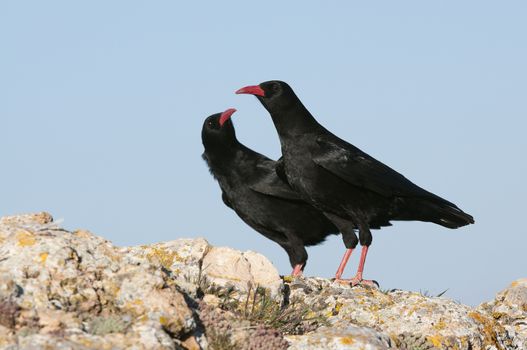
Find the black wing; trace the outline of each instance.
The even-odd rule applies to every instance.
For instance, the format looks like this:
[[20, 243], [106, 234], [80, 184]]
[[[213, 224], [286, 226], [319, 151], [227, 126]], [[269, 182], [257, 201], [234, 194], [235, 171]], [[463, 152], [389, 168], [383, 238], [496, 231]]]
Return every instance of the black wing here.
[[410, 181], [399, 173], [365, 153], [356, 147], [346, 142], [331, 135], [322, 135], [317, 138], [318, 149], [314, 151], [313, 161], [317, 164], [350, 184], [376, 193], [386, 197], [422, 197], [444, 201], [445, 200], [421, 188]]
[[262, 194], [289, 200], [298, 201], [303, 201], [294, 190], [282, 178], [278, 176], [278, 169], [276, 168], [279, 163], [271, 160], [261, 161], [257, 166], [258, 171], [261, 175], [249, 186], [252, 190]]

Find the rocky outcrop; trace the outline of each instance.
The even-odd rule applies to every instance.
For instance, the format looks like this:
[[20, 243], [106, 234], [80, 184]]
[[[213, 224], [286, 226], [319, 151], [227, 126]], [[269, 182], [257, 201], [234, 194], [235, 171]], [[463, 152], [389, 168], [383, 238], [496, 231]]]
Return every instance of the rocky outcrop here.
[[135, 247], [118, 248], [104, 239], [84, 230], [70, 232], [55, 224], [48, 213], [0, 218], [0, 349], [272, 349], [527, 349], [527, 279], [518, 280], [497, 295], [495, 300], [472, 308], [442, 297], [432, 297], [409, 291], [390, 291], [338, 285], [327, 279], [305, 278], [284, 281], [269, 261], [263, 255], [253, 252], [240, 252], [230, 248], [212, 247], [205, 239], [180, 239], [169, 242]]

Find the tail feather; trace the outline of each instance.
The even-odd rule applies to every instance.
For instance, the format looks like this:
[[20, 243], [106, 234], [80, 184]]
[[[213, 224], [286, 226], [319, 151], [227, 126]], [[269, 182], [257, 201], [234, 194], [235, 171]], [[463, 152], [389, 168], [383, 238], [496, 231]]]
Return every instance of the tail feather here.
[[470, 215], [464, 212], [454, 204], [439, 197], [425, 199], [421, 198], [406, 198], [399, 214], [394, 220], [416, 220], [435, 223], [442, 226], [453, 229], [475, 223], [474, 218]]
[[426, 211], [428, 215], [428, 220], [445, 227], [454, 229], [470, 224], [474, 224], [474, 220], [472, 216], [464, 212], [459, 208], [453, 204], [449, 202], [445, 201], [446, 202], [428, 202], [423, 206], [428, 207]]

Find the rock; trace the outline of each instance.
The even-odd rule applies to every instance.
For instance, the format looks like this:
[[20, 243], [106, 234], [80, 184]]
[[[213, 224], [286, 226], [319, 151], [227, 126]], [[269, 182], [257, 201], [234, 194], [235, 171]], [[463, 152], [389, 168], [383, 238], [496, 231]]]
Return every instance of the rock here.
[[[466, 349], [514, 349], [515, 338], [498, 322], [488, 313], [463, 305], [443, 297], [428, 297], [415, 292], [399, 291], [383, 292], [377, 289], [343, 286], [320, 278], [307, 278], [302, 281], [303, 287], [292, 289], [290, 298], [300, 298], [309, 305], [321, 305], [321, 312], [328, 314], [332, 337], [341, 338], [361, 339], [359, 343], [369, 343], [374, 348], [425, 349], [442, 348]], [[327, 328], [320, 328], [311, 334], [289, 338], [294, 347], [301, 348], [312, 341], [328, 338]], [[350, 324], [371, 330], [358, 337], [354, 328], [349, 328]], [[330, 346], [321, 349], [339, 349], [342, 344], [332, 341]], [[379, 343], [380, 338], [385, 339]]]
[[194, 314], [173, 279], [155, 264], [142, 263], [105, 240], [86, 231], [69, 232], [55, 226], [48, 213], [4, 218], [0, 222], [0, 307], [3, 311], [0, 322], [5, 337], [22, 348], [69, 348], [90, 349], [113, 348], [176, 349], [176, 341], [183, 341], [198, 331]]
[[391, 345], [391, 340], [388, 336], [366, 327], [359, 327], [354, 325], [350, 325], [344, 328], [330, 327], [322, 327], [312, 334], [308, 336], [290, 336], [286, 338], [292, 345], [288, 348], [291, 350], [327, 349], [328, 350], [382, 350], [393, 348]]
[[130, 247], [122, 248], [121, 251], [131, 263], [140, 264], [151, 264], [155, 266], [160, 266], [164, 269], [171, 272], [180, 287], [186, 291], [194, 295], [202, 277], [201, 274], [201, 267], [204, 257], [212, 247], [209, 244], [205, 239], [200, 238], [196, 239], [181, 239], [173, 241], [135, 247]]
[[260, 286], [264, 286], [270, 290], [271, 296], [276, 297], [280, 295], [283, 285], [282, 281], [275, 267], [271, 264], [269, 260], [262, 255], [251, 251], [246, 252], [242, 252], [226, 247], [214, 247], [208, 253], [203, 260], [203, 275], [207, 278], [209, 282], [222, 286], [230, 285], [235, 287], [237, 291], [246, 293], [252, 288]]
[[117, 248], [108, 241], [85, 230], [65, 231], [48, 213], [41, 213], [0, 218], [0, 349], [231, 349], [235, 350], [298, 349], [470, 349], [474, 350], [527, 349], [527, 279], [517, 280], [497, 295], [494, 300], [472, 308], [442, 297], [431, 297], [408, 291], [383, 291], [368, 288], [343, 286], [321, 278], [299, 278], [283, 282], [274, 266], [262, 255], [254, 252], [241, 252], [227, 247], [213, 247], [204, 239], [183, 239], [135, 247]]
[[527, 349], [527, 277], [513, 282], [505, 289], [497, 294], [494, 300], [483, 304], [479, 306], [478, 311], [491, 316], [496, 321], [509, 333], [514, 340], [512, 349]]

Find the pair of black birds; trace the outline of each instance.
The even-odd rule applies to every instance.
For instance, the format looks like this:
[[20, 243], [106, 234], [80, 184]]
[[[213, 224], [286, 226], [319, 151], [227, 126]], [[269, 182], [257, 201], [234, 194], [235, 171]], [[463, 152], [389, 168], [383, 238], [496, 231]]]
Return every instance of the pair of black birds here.
[[[460, 209], [454, 204], [416, 185], [397, 172], [345, 141], [339, 138], [320, 125], [302, 103], [289, 85], [281, 81], [269, 81], [260, 84], [239, 89], [236, 94], [251, 94], [257, 97], [270, 114], [280, 139], [282, 156], [278, 161], [274, 161], [246, 147], [237, 140], [231, 117], [235, 109], [212, 115], [205, 120], [202, 131], [202, 141], [205, 149], [203, 157], [220, 186], [224, 203], [235, 211], [244, 222], [263, 235], [279, 244], [288, 254], [293, 269], [292, 276], [301, 276], [308, 258], [305, 247], [322, 243], [328, 235], [341, 233], [346, 250], [335, 276], [336, 280], [343, 283], [373, 285], [375, 281], [363, 280], [363, 271], [368, 249], [372, 242], [371, 230], [391, 225], [392, 220], [414, 220], [430, 222], [452, 229], [474, 223], [473, 217]], [[354, 278], [347, 280], [341, 277], [349, 257], [360, 241], [362, 248], [358, 270]]]

